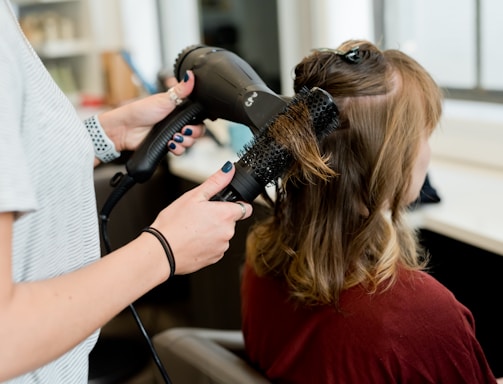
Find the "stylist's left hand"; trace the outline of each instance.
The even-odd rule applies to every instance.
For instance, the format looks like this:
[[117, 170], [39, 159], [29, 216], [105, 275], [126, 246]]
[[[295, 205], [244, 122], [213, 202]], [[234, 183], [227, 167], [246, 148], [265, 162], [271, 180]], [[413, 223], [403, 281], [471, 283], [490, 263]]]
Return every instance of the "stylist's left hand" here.
[[[187, 71], [182, 81], [176, 84], [167, 92], [158, 93], [129, 103], [112, 110], [103, 113], [98, 116], [101, 124], [110, 138], [114, 143], [117, 150], [122, 151], [127, 150], [134, 151], [145, 137], [154, 124], [161, 120], [171, 113], [176, 107], [177, 100], [182, 100], [188, 96], [193, 90], [195, 79], [192, 71]], [[176, 133], [172, 139], [167, 144], [170, 151], [177, 155], [181, 154], [194, 143], [195, 139], [203, 135], [205, 128], [203, 124], [197, 125], [189, 125], [182, 128], [181, 133]]]

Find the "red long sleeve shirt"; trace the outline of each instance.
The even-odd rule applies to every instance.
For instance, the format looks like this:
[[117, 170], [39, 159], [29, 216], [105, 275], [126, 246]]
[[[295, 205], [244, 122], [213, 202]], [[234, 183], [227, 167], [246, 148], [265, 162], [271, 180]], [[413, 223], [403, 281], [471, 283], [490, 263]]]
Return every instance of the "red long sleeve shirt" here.
[[401, 383], [464, 384], [484, 384], [496, 382], [475, 335], [474, 319], [469, 310], [455, 299], [452, 293], [428, 274], [420, 272], [401, 271], [397, 284], [391, 289], [382, 293], [369, 295], [360, 287], [355, 287], [344, 292], [340, 301], [343, 312], [338, 312], [331, 306], [320, 306], [308, 307], [298, 305], [288, 297], [286, 286], [282, 281], [269, 278], [260, 278], [247, 266], [244, 272], [242, 287], [242, 302], [243, 330], [247, 352], [252, 362], [275, 383], [299, 383], [348, 384], [363, 383], [382, 384]]

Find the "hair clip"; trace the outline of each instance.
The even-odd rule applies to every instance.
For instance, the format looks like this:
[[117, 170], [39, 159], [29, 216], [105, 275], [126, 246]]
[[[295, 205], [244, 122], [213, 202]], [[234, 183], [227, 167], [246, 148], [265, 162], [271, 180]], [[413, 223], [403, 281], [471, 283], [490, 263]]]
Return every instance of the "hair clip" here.
[[360, 54], [359, 46], [357, 46], [345, 52], [336, 49], [324, 48], [319, 48], [314, 51], [325, 52], [332, 52], [339, 56], [345, 61], [348, 63], [353, 64], [357, 64], [361, 62], [362, 61], [362, 57]]
[[362, 57], [360, 54], [359, 48], [360, 47], [356, 46], [342, 55], [341, 57], [347, 62], [351, 64], [357, 64], [361, 62], [362, 61]]

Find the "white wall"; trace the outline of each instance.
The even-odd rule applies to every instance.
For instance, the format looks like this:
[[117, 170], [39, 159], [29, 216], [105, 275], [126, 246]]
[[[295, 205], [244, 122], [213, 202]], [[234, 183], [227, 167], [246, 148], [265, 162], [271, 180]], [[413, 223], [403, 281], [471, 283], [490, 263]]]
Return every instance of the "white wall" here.
[[314, 48], [326, 47], [334, 48], [346, 40], [354, 38], [361, 38], [374, 41], [373, 8], [373, 0], [318, 0], [314, 1], [308, 0], [277, 0], [278, 4], [280, 51], [280, 65], [281, 71], [282, 93], [286, 95], [292, 95], [292, 72], [295, 65]]
[[[375, 42], [372, 12], [373, 0], [319, 0], [315, 1], [305, 0], [278, 0], [281, 74], [284, 94], [291, 94], [292, 71], [296, 63], [314, 47], [333, 47], [350, 38], [366, 38]], [[503, 105], [477, 102], [446, 100], [444, 108], [444, 114], [438, 130], [434, 134], [431, 141], [433, 157], [445, 159], [462, 164], [472, 164], [487, 168], [503, 170]]]
[[442, 159], [446, 159], [461, 164], [474, 165], [486, 168], [503, 170], [503, 105], [487, 103], [456, 100], [446, 100], [444, 104], [444, 113], [439, 127], [432, 136], [431, 143], [433, 156]]
[[[164, 63], [174, 63], [179, 52], [188, 45], [200, 42], [199, 14], [196, 0], [163, 0], [159, 2], [160, 8], [160, 14], [158, 13], [157, 0], [88, 0], [93, 39], [96, 52], [125, 49], [129, 51], [137, 68], [149, 83], [155, 84], [157, 72], [163, 67]], [[101, 76], [94, 74], [95, 81], [91, 78], [89, 82], [101, 82]]]
[[188, 46], [193, 44], [197, 44], [201, 42], [201, 35], [198, 4], [197, 0], [160, 0], [160, 27], [162, 35], [163, 49], [163, 62], [167, 66], [173, 65], [179, 53]]
[[[278, 9], [280, 72], [283, 94], [292, 95], [292, 72], [295, 65], [314, 47], [335, 47], [348, 38], [366, 38], [374, 42], [372, 9], [374, 2], [370, 0], [277, 0]], [[433, 155], [460, 163], [470, 163], [503, 170], [503, 105], [472, 102], [464, 102], [447, 100], [445, 104], [445, 112], [439, 129], [434, 135], [432, 142]], [[161, 20], [160, 27], [162, 31], [163, 56], [153, 59], [157, 64], [159, 60], [164, 63], [173, 63], [180, 51], [187, 46], [201, 41], [198, 0], [161, 0]], [[123, 19], [116, 13], [122, 3], [132, 6], [145, 3], [137, 0], [89, 0], [94, 10], [93, 17], [99, 48], [112, 48], [129, 44], [139, 46], [146, 42], [141, 25], [146, 25], [135, 22], [134, 17], [124, 17], [129, 20], [127, 25], [123, 25]], [[146, 50], [151, 58], [156, 56], [151, 47]], [[149, 42], [154, 42], [155, 38], [148, 37]]]

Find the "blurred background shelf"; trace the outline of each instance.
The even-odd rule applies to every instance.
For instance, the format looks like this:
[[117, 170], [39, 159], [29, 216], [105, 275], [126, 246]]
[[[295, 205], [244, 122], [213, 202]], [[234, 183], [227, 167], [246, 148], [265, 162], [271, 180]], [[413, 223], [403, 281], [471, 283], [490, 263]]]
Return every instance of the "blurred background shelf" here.
[[59, 86], [77, 105], [80, 101], [79, 94], [86, 93], [101, 94], [101, 78], [100, 55], [95, 45], [95, 37], [90, 15], [90, 0], [13, 0], [21, 27], [35, 50]]
[[43, 59], [55, 59], [69, 57], [87, 55], [90, 51], [92, 46], [90, 41], [85, 39], [69, 39], [65, 40], [46, 42], [33, 45], [34, 48], [38, 55]]

